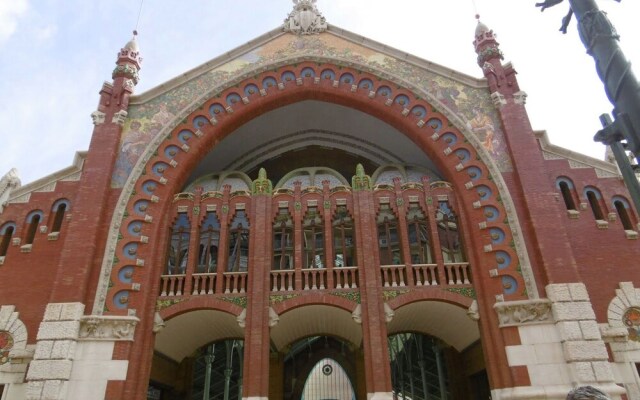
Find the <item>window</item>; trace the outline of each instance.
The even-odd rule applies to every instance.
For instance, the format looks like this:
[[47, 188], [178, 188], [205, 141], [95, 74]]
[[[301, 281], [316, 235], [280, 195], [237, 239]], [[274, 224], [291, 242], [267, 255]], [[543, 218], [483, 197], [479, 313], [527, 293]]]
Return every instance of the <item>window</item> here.
[[590, 187], [586, 187], [584, 193], [587, 199], [591, 208], [595, 219], [598, 220], [604, 220], [603, 208], [601, 204], [601, 197], [600, 193], [597, 189]]
[[431, 246], [431, 241], [429, 227], [429, 222], [422, 210], [417, 203], [410, 203], [407, 215], [407, 221], [408, 237], [411, 259], [411, 264], [433, 264], [434, 262]]
[[293, 220], [289, 212], [288, 208], [279, 208], [278, 212], [273, 225], [273, 259], [272, 270], [279, 270], [294, 269], [294, 237]]
[[334, 265], [336, 267], [354, 266], [355, 261], [355, 236], [353, 220], [349, 214], [346, 206], [341, 205], [337, 207], [332, 224], [333, 226], [333, 239], [335, 256]]
[[436, 213], [436, 220], [439, 239], [443, 258], [445, 263], [449, 263], [466, 262], [466, 258], [463, 252], [458, 224], [457, 217], [447, 201], [440, 201]]
[[309, 207], [303, 221], [303, 231], [305, 244], [304, 251], [304, 269], [315, 268], [325, 268], [324, 254], [324, 227], [322, 218], [316, 207]]
[[229, 243], [229, 256], [227, 264], [227, 271], [232, 272], [245, 272], [248, 270], [249, 248], [249, 222], [244, 210], [238, 210], [230, 226]]
[[42, 211], [32, 211], [28, 216], [26, 220], [27, 226], [25, 240], [24, 244], [29, 245], [33, 244], [38, 227], [42, 219]]
[[166, 270], [166, 274], [186, 274], [186, 270], [188, 261], [189, 244], [190, 238], [190, 223], [186, 213], [179, 213], [173, 225], [169, 244], [167, 265]]
[[0, 257], [6, 256], [12, 237], [15, 231], [15, 223], [6, 223], [0, 230]]
[[630, 231], [635, 229], [634, 224], [632, 220], [632, 214], [630, 211], [629, 203], [622, 197], [617, 196], [613, 198], [613, 204], [615, 209], [622, 224], [624, 229]]
[[53, 233], [60, 232], [61, 227], [64, 220], [65, 213], [69, 210], [69, 201], [62, 199], [55, 202], [52, 207], [53, 219], [51, 223], [51, 227], [50, 232]]
[[202, 225], [200, 230], [198, 263], [197, 268], [197, 273], [212, 273], [217, 271], [217, 263], [220, 234], [220, 224], [216, 214], [212, 212], [208, 212]]
[[380, 265], [398, 265], [402, 264], [402, 254], [400, 240], [398, 232], [398, 227], [397, 220], [391, 209], [389, 203], [385, 204], [381, 204], [377, 220], [378, 244], [380, 260]]
[[572, 210], [577, 211], [576, 203], [574, 195], [574, 187], [572, 182], [567, 178], [558, 178], [556, 182], [556, 187], [560, 190], [567, 210]]

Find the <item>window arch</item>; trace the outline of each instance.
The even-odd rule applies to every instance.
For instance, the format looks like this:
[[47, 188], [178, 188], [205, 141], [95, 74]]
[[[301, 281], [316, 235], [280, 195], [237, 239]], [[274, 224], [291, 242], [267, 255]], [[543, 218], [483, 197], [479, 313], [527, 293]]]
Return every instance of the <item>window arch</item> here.
[[166, 274], [185, 274], [187, 266], [188, 258], [191, 225], [188, 217], [186, 213], [179, 213], [172, 227], [168, 250], [168, 255], [166, 269]]
[[55, 202], [52, 207], [51, 211], [53, 216], [50, 224], [50, 233], [56, 233], [60, 231], [65, 214], [69, 211], [70, 205], [69, 201], [65, 199], [60, 199]]
[[197, 273], [209, 273], [216, 272], [218, 260], [220, 235], [220, 223], [215, 212], [207, 212], [207, 213], [200, 229], [199, 246], [199, 252], [197, 269]]
[[565, 177], [559, 177], [556, 181], [556, 186], [560, 191], [562, 195], [565, 206], [568, 211], [578, 211], [577, 205], [575, 193], [575, 188], [572, 181]]
[[345, 205], [338, 205], [332, 222], [333, 238], [333, 244], [335, 256], [334, 263], [334, 267], [339, 267], [354, 266], [356, 254], [355, 251], [355, 232], [353, 220]]
[[604, 213], [604, 207], [602, 203], [602, 197], [599, 190], [594, 187], [589, 186], [584, 189], [584, 194], [590, 206], [595, 219], [598, 220], [605, 220]]
[[315, 268], [325, 268], [324, 235], [324, 226], [322, 217], [316, 206], [309, 206], [307, 211], [303, 220], [304, 248], [304, 269]]
[[4, 224], [0, 230], [0, 257], [5, 257], [7, 253], [10, 244], [14, 233], [15, 233], [16, 226], [14, 222], [9, 222]]
[[278, 213], [273, 224], [273, 257], [272, 270], [285, 270], [294, 268], [294, 231], [293, 220], [288, 208], [288, 207], [278, 208]]
[[380, 210], [377, 217], [378, 249], [379, 249], [380, 265], [398, 265], [403, 264], [402, 256], [402, 252], [399, 234], [398, 222], [388, 202], [380, 205]]
[[614, 196], [612, 200], [613, 204], [619, 219], [621, 222], [625, 230], [635, 230], [635, 219], [633, 213], [627, 200], [621, 196]]
[[43, 214], [42, 211], [37, 210], [30, 212], [26, 219], [26, 226], [27, 226], [24, 243], [26, 245], [32, 245], [35, 238], [36, 233], [41, 222], [43, 218]]
[[449, 263], [466, 262], [466, 257], [463, 250], [459, 228], [458, 219], [448, 201], [439, 201], [436, 213], [436, 220], [442, 255], [445, 263]]
[[232, 272], [245, 272], [248, 270], [249, 250], [249, 231], [250, 227], [246, 212], [243, 210], [238, 210], [235, 215], [230, 225], [229, 242], [229, 253], [227, 264], [227, 271]]

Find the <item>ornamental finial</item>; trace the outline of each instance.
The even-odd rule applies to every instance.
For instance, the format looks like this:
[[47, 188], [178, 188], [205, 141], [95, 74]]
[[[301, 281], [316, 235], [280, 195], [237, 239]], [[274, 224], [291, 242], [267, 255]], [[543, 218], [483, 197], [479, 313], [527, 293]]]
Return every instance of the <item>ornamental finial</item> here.
[[293, 10], [284, 21], [283, 28], [284, 32], [289, 32], [300, 35], [318, 34], [327, 30], [327, 24], [325, 19], [315, 6], [316, 0], [293, 0], [294, 4]]

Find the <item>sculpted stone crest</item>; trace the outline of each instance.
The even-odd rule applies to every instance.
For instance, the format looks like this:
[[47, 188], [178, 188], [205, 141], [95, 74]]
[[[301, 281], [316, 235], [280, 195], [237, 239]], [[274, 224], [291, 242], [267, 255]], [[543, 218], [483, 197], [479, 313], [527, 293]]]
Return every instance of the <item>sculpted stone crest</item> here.
[[315, 6], [316, 0], [294, 0], [294, 9], [285, 20], [283, 26], [283, 30], [286, 32], [290, 32], [300, 35], [318, 34], [327, 30], [327, 24], [325, 19]]

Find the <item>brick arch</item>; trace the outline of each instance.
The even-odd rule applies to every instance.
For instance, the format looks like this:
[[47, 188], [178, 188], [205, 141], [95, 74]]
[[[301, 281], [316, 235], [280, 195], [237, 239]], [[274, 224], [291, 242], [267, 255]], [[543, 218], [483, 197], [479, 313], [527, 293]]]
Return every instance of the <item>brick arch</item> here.
[[[426, 153], [458, 190], [464, 212], [468, 217], [467, 229], [477, 234], [474, 244], [478, 265], [495, 266], [496, 251], [507, 253], [512, 263], [510, 268], [500, 271], [502, 279], [508, 278], [517, 283], [521, 292], [510, 298], [517, 299], [538, 296], [513, 204], [497, 166], [475, 135], [470, 133], [459, 118], [448, 118], [425, 100], [432, 96], [422, 89], [410, 88], [383, 73], [376, 75], [337, 65], [332, 68], [352, 73], [357, 79], [377, 82], [372, 90], [365, 90], [357, 86], [310, 77], [302, 77], [289, 82], [281, 82], [269, 90], [263, 89], [233, 104], [226, 104], [223, 99], [240, 87], [251, 85], [261, 87], [263, 81], [271, 79], [278, 83], [279, 74], [287, 70], [298, 74], [305, 68], [312, 68], [320, 72], [328, 66], [303, 62], [264, 72], [249, 78], [239, 79], [195, 107], [185, 110], [177, 126], [162, 132], [152, 141], [132, 172], [122, 192], [113, 216], [93, 312], [100, 315], [116, 293], [127, 300], [137, 295], [128, 286], [120, 284], [113, 272], [127, 263], [134, 263], [138, 267], [144, 267], [147, 262], [158, 267], [158, 262], [147, 261], [147, 256], [156, 257], [161, 253], [163, 235], [160, 222], [171, 204], [172, 197], [204, 155], [212, 149], [218, 141], [248, 121], [271, 110], [303, 100], [319, 100], [350, 107], [369, 114], [393, 126], [410, 139]], [[134, 203], [142, 198], [149, 201], [142, 238], [131, 238], [124, 228], [132, 217]], [[421, 106], [432, 111], [423, 118], [410, 112], [402, 102], [391, 99], [410, 99], [409, 107]], [[146, 167], [161, 160], [173, 166], [160, 175], [150, 173]], [[495, 222], [487, 223], [482, 213], [488, 204], [499, 211], [501, 218]], [[195, 129], [192, 122], [210, 110], [219, 110], [209, 115], [210, 123]], [[485, 282], [486, 290], [494, 294], [502, 293], [499, 280], [495, 279]], [[504, 233], [502, 246], [491, 245], [491, 228]], [[139, 282], [148, 290], [154, 291], [154, 283], [149, 280], [153, 273], [145, 272], [146, 281]], [[123, 260], [126, 245], [136, 250], [128, 260]], [[107, 307], [112, 313], [124, 313], [134, 303], [130, 302], [120, 310]], [[480, 186], [490, 194], [479, 202]], [[441, 122], [441, 130], [428, 122], [435, 118]], [[191, 132], [189, 143], [183, 140], [185, 131]], [[374, 90], [384, 87], [384, 96]], [[468, 154], [468, 165], [461, 161]], [[475, 178], [468, 172], [474, 168]]]
[[312, 294], [307, 294], [309, 295], [300, 296], [272, 305], [275, 312], [279, 315], [300, 307], [311, 305], [327, 305], [342, 309], [350, 313], [354, 311], [357, 305], [357, 304], [342, 297], [332, 295]]
[[462, 308], [466, 309], [471, 306], [474, 299], [454, 292], [441, 290], [442, 291], [413, 291], [395, 298], [387, 302], [387, 303], [391, 309], [395, 310], [412, 303], [423, 301], [439, 301], [462, 307]]
[[193, 297], [186, 301], [177, 303], [159, 311], [161, 317], [166, 321], [185, 313], [198, 310], [212, 310], [225, 312], [235, 317], [239, 316], [243, 310], [243, 308], [237, 305], [211, 297], [205, 296]]

